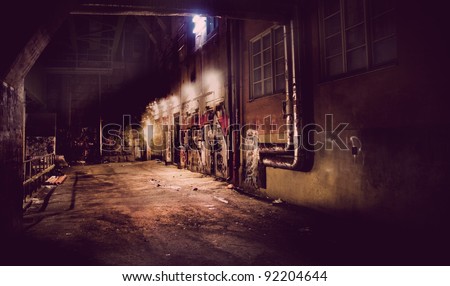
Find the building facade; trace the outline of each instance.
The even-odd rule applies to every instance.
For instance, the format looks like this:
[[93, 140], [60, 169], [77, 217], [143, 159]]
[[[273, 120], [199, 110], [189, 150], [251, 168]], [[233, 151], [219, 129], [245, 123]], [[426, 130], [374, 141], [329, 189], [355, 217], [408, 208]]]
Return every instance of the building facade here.
[[184, 25], [193, 24], [183, 36], [192, 39], [191, 45], [180, 58], [180, 75], [174, 82], [172, 92], [165, 97], [150, 103], [142, 123], [153, 128], [146, 134], [151, 152], [180, 167], [227, 179], [246, 192], [340, 215], [348, 215], [372, 221], [419, 226], [439, 224], [447, 212], [442, 202], [448, 201], [444, 168], [448, 170], [448, 150], [443, 142], [432, 139], [443, 135], [449, 121], [444, 118], [445, 110], [439, 102], [446, 96], [438, 61], [446, 58], [445, 49], [435, 28], [439, 18], [417, 4], [388, 1], [328, 1], [301, 1], [293, 6], [291, 17], [275, 20], [230, 19], [205, 17], [185, 17]]

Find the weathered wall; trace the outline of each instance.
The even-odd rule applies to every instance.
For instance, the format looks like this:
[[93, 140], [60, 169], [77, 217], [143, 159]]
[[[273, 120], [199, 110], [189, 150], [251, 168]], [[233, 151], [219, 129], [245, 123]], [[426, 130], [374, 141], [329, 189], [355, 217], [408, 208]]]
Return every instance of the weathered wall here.
[[284, 133], [284, 129], [280, 128], [286, 123], [282, 113], [283, 102], [286, 98], [285, 93], [278, 93], [271, 95], [252, 99], [250, 93], [250, 78], [251, 74], [250, 67], [250, 40], [275, 25], [277, 23], [265, 21], [253, 21], [247, 20], [242, 22], [242, 56], [243, 60], [242, 67], [242, 96], [241, 100], [242, 112], [241, 144], [243, 144], [241, 160], [243, 166], [241, 172], [240, 185], [244, 188], [246, 192], [255, 193], [259, 191], [261, 186], [260, 181], [262, 177], [260, 173], [259, 152], [258, 145], [264, 143], [278, 143], [282, 145], [287, 142]]
[[[3, 3], [0, 12], [0, 34], [3, 40], [2, 45], [2, 52], [0, 58], [0, 80], [3, 84], [0, 88], [0, 227], [1, 239], [14, 234], [20, 229], [22, 213], [22, 198], [24, 130], [25, 98], [24, 85], [24, 78], [50, 40], [51, 36], [58, 28], [69, 11], [74, 1], [65, 2], [49, 0], [41, 3], [35, 3], [20, 1], [11, 1]], [[6, 87], [3, 81], [15, 88], [14, 90]]]
[[[228, 90], [227, 73], [227, 63], [228, 65], [226, 35], [227, 29], [226, 20], [220, 19], [220, 25], [216, 30], [207, 36], [203, 35], [206, 40], [196, 51], [192, 46], [192, 52], [180, 58], [182, 61], [179, 66], [179, 75], [174, 80], [169, 94], [149, 104], [147, 111], [142, 118], [143, 124], [152, 126], [153, 132], [149, 138], [149, 132], [143, 135], [148, 139], [153, 156], [164, 153], [164, 161], [180, 165], [180, 167], [225, 178], [229, 176], [227, 145], [227, 128], [229, 124], [230, 110], [227, 99]], [[187, 29], [185, 37], [194, 37], [190, 29]], [[183, 20], [188, 24], [192, 21], [192, 17], [187, 17]], [[178, 123], [174, 124], [177, 117]]]
[[[313, 90], [315, 123], [325, 126], [325, 114], [334, 114], [334, 127], [341, 122], [350, 123], [342, 137], [349, 143], [351, 136], [357, 136], [362, 144], [362, 151], [355, 159], [349, 150], [341, 151], [336, 147], [332, 150], [321, 150], [315, 153], [315, 163], [312, 171], [307, 173], [267, 168], [267, 189], [259, 189], [267, 196], [341, 215], [345, 214], [377, 221], [404, 223], [409, 226], [439, 226], [448, 216], [449, 186], [448, 177], [450, 151], [446, 140], [449, 127], [445, 103], [447, 95], [445, 83], [448, 74], [441, 68], [448, 65], [448, 47], [439, 34], [439, 15], [428, 14], [424, 7], [410, 2], [406, 5], [399, 3], [397, 19], [398, 25], [398, 64], [371, 72], [328, 82], [319, 82], [319, 49], [317, 7], [311, 6], [306, 30], [307, 54], [312, 60], [313, 65], [304, 67], [314, 74]], [[251, 122], [251, 112], [272, 98], [246, 103], [246, 120]], [[325, 141], [322, 133], [314, 139]], [[274, 106], [271, 112], [275, 112], [280, 107]]]
[[[242, 36], [244, 40], [242, 53], [244, 61], [243, 70], [243, 88], [243, 121], [247, 124], [253, 124], [261, 127], [258, 133], [260, 142], [284, 142], [282, 135], [280, 136], [276, 136], [279, 132], [278, 128], [286, 123], [282, 113], [282, 101], [286, 99], [286, 95], [283, 93], [279, 93], [272, 95], [254, 99], [251, 98], [250, 93], [250, 76], [251, 72], [249, 69], [249, 49], [250, 51], [249, 40], [276, 24], [274, 22], [260, 21], [247, 21], [243, 21], [243, 29]], [[268, 117], [270, 117], [270, 124], [274, 125], [273, 127], [263, 126]], [[273, 129], [272, 132], [271, 141], [268, 137], [269, 128]]]
[[1, 239], [13, 234], [20, 228], [21, 224], [22, 198], [23, 166], [23, 134], [25, 103], [23, 85], [18, 89], [13, 89], [2, 83], [0, 86], [0, 157], [1, 161], [0, 168], [0, 221]]

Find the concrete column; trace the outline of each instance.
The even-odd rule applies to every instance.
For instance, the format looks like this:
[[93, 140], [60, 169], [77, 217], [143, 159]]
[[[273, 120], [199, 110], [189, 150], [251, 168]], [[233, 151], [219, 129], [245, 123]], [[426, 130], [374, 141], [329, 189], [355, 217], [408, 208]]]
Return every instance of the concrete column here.
[[0, 89], [0, 184], [0, 240], [14, 237], [21, 230], [22, 210], [22, 201], [23, 163], [24, 130], [25, 108], [25, 100], [23, 79], [18, 88], [14, 89], [1, 82]]

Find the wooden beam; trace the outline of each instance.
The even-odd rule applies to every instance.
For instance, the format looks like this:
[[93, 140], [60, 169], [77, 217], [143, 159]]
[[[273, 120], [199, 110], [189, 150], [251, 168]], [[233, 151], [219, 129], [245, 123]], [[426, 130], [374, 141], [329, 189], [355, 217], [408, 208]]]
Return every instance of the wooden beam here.
[[197, 14], [211, 16], [217, 16], [236, 19], [255, 19], [273, 21], [281, 21], [291, 18], [292, 8], [296, 1], [294, 0], [279, 0], [261, 4], [260, 0], [212, 0], [208, 1], [202, 0], [188, 0], [184, 1], [174, 0], [161, 0], [157, 1], [153, 0], [146, 3], [140, 2], [140, 4], [131, 5], [121, 0], [115, 0], [106, 2], [101, 0], [96, 0], [83, 3], [71, 12], [72, 14], [95, 15], [124, 15], [147, 16], [191, 16]]
[[39, 96], [31, 92], [25, 88], [25, 90], [26, 96], [27, 96], [36, 102], [38, 102], [40, 105], [45, 106], [46, 104], [46, 102]]
[[69, 17], [69, 22], [70, 38], [72, 46], [76, 54], [78, 54], [78, 49], [77, 36], [76, 27], [74, 22], [74, 18], [71, 14]]
[[35, 175], [27, 180], [23, 182], [23, 186], [24, 186], [37, 180], [54, 169], [55, 167], [55, 165], [51, 165], [51, 166], [39, 173]]
[[167, 26], [161, 18], [157, 16], [156, 18], [157, 22], [163, 31], [165, 33], [166, 33], [168, 29]]
[[155, 36], [154, 36], [152, 31], [148, 24], [143, 17], [139, 16], [135, 16], [139, 23], [143, 28], [155, 46], [157, 46], [158, 41], [157, 41]]
[[117, 52], [117, 51], [120, 41], [123, 31], [124, 24], [125, 22], [126, 16], [119, 16], [118, 20], [114, 37], [113, 45], [111, 53], [112, 53], [111, 56], [112, 61], [114, 61], [114, 58]]

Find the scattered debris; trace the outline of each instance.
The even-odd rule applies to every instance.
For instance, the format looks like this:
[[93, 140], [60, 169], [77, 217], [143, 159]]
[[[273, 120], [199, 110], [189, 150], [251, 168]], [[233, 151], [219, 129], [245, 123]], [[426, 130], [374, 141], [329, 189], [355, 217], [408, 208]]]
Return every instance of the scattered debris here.
[[198, 191], [198, 189], [199, 188], [195, 187], [191, 190], [194, 191]]
[[273, 201], [272, 200], [272, 204], [281, 204], [284, 202], [279, 198]]
[[160, 185], [159, 183], [155, 186], [160, 187], [161, 187], [161, 183]]
[[234, 185], [233, 184], [229, 184], [227, 187], [227, 189], [234, 189]]
[[47, 179], [45, 183], [51, 185], [59, 185], [63, 183], [66, 180], [67, 176], [65, 175], [61, 176], [51, 176], [51, 177]]
[[59, 168], [69, 167], [69, 165], [66, 161], [64, 155], [56, 155], [55, 158], [55, 165]]
[[219, 201], [224, 202], [222, 203], [228, 204], [229, 202], [225, 199], [220, 197], [214, 196], [213, 197]]
[[39, 204], [43, 203], [43, 200], [41, 200], [37, 198], [31, 198], [32, 203]]
[[32, 205], [32, 201], [31, 200], [27, 202], [25, 202], [23, 203], [22, 208], [23, 212], [24, 212]]
[[56, 181], [57, 177], [58, 176], [52, 176], [46, 180], [45, 183], [50, 184], [52, 184]]

